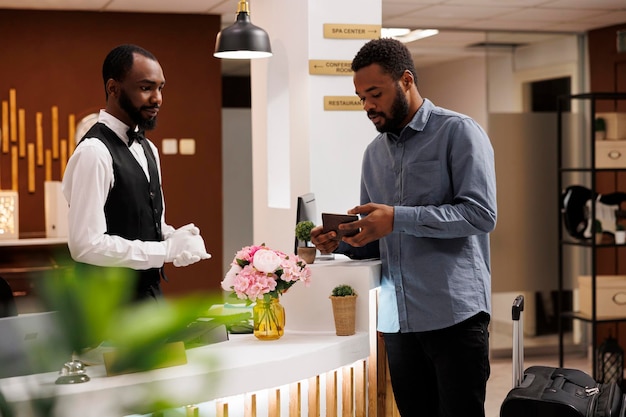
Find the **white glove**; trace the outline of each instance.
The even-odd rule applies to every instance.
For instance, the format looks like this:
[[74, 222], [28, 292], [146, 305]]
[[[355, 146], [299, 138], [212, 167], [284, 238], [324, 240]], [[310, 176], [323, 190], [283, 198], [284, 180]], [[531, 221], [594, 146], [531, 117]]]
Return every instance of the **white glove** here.
[[171, 226], [167, 225], [164, 227], [163, 234], [163, 240], [167, 240], [168, 239], [175, 233], [179, 231], [188, 230], [192, 232], [194, 234], [199, 234], [199, 229], [192, 223], [191, 223], [176, 229], [175, 229]]
[[174, 233], [175, 233], [178, 231], [182, 232], [184, 231], [188, 231], [193, 235], [199, 235], [200, 233], [199, 229], [194, 223], [190, 223], [177, 229]]
[[184, 267], [197, 262], [203, 259], [208, 259], [212, 257], [209, 253], [207, 258], [200, 258], [200, 256], [191, 254], [189, 251], [184, 251], [175, 258], [173, 262], [174, 266], [179, 267]]
[[194, 223], [190, 223], [186, 225], [174, 230], [174, 231], [170, 233], [166, 236], [164, 236], [164, 240], [166, 240], [170, 238], [174, 235], [178, 233], [190, 232], [191, 234], [195, 235], [199, 235], [200, 233], [199, 229]]
[[196, 262], [202, 259], [208, 259], [212, 256], [207, 253], [203, 238], [200, 236], [198, 228], [191, 223], [175, 231], [168, 239], [164, 241], [166, 249], [166, 253], [165, 262], [174, 262], [175, 266], [186, 266]]

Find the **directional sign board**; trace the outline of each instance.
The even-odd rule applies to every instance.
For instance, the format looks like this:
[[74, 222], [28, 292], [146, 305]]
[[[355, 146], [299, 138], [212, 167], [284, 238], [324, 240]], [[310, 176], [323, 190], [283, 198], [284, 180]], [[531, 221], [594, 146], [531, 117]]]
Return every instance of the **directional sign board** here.
[[381, 30], [381, 25], [353, 24], [324, 24], [324, 38], [353, 39], [376, 39], [380, 38]]
[[309, 60], [309, 74], [316, 75], [352, 75], [351, 64], [351, 60]]
[[331, 111], [346, 110], [353, 111], [358, 110], [363, 111], [363, 105], [360, 100], [358, 96], [324, 96], [324, 111]]

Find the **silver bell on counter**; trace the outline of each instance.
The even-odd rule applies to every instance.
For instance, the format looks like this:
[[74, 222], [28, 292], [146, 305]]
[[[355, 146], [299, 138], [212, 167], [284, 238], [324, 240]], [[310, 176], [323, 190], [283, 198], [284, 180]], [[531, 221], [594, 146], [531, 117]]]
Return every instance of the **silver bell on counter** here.
[[86, 374], [85, 365], [80, 360], [74, 359], [70, 361], [65, 363], [63, 367], [59, 373], [60, 375], [55, 382], [57, 384], [73, 384], [86, 382], [90, 380], [89, 376]]

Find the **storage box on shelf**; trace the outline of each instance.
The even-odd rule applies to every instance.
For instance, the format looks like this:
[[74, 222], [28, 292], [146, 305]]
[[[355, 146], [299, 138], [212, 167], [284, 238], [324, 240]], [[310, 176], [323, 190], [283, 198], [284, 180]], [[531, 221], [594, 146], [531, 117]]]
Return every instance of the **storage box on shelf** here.
[[[626, 275], [596, 275], [596, 320], [613, 319], [622, 319], [626, 318]], [[579, 305], [580, 313], [588, 318], [592, 318], [592, 276], [578, 276], [579, 300]]]
[[595, 141], [595, 156], [596, 168], [626, 168], [626, 140], [603, 140], [599, 141]]

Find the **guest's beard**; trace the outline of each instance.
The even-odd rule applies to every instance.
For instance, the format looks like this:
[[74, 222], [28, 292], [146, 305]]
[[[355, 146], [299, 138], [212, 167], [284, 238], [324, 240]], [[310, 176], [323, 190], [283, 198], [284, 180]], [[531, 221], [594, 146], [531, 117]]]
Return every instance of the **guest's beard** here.
[[119, 102], [120, 106], [129, 116], [133, 122], [138, 126], [140, 130], [151, 130], [155, 128], [157, 124], [157, 116], [147, 119], [142, 116], [141, 111], [143, 109], [153, 108], [159, 106], [143, 106], [139, 108], [135, 107], [126, 93], [123, 89], [120, 94]]
[[396, 84], [396, 95], [389, 115], [383, 112], [378, 112], [372, 111], [368, 112], [368, 116], [375, 115], [382, 117], [386, 121], [375, 128], [381, 133], [390, 132], [397, 133], [404, 127], [402, 124], [409, 112], [409, 104], [400, 85]]

